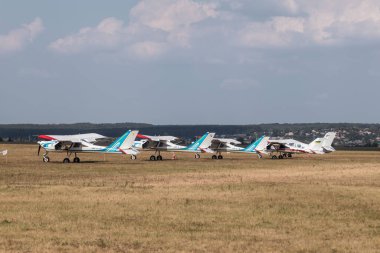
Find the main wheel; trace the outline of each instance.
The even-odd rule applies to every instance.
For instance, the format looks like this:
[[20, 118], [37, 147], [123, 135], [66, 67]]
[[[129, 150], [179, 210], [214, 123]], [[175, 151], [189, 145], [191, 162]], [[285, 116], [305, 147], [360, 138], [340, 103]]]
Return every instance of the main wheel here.
[[224, 156], [220, 155], [219, 154], [218, 159], [223, 159], [223, 157]]
[[75, 157], [73, 160], [74, 163], [80, 163], [80, 158], [79, 157]]
[[273, 154], [272, 159], [277, 159], [277, 157], [278, 156], [274, 155]]
[[217, 157], [218, 156], [214, 155], [213, 154], [212, 159], [217, 159]]
[[200, 159], [200, 155], [199, 154], [195, 154], [195, 159]]
[[292, 154], [290, 152], [287, 156], [288, 158], [292, 158]]
[[131, 160], [136, 160], [137, 159], [136, 155], [131, 155]]
[[158, 157], [157, 155], [157, 160], [162, 160], [163, 159], [161, 155], [159, 155]]
[[279, 159], [283, 159], [284, 158], [283, 155], [279, 155], [278, 157]]
[[64, 160], [63, 158], [63, 163], [70, 163], [70, 162], [69, 158], [65, 158]]
[[48, 161], [49, 163], [50, 159], [48, 156], [44, 156], [43, 158], [43, 162], [47, 163]]
[[151, 157], [150, 155], [150, 160], [153, 161], [157, 160], [156, 159], [156, 158], [153, 154]]

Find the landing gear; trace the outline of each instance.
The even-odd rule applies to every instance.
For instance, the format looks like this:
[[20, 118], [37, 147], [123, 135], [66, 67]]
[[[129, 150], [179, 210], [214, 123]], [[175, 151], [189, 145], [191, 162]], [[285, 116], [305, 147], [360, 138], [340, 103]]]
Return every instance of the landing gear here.
[[[73, 159], [73, 163], [80, 163], [80, 158], [76, 156], [78, 155], [75, 153], [74, 152], [75, 156]], [[67, 155], [69, 156], [70, 158], [71, 153]]]
[[163, 159], [164, 158], [160, 155], [160, 151], [157, 152], [157, 150], [155, 154], [159, 153], [158, 154], [157, 156], [153, 155], [150, 156], [150, 160], [153, 161], [162, 161]]
[[278, 158], [276, 155], [273, 155], [272, 158], [274, 160]]
[[200, 159], [200, 155], [199, 154], [195, 154], [195, 159]]
[[131, 160], [136, 160], [137, 158], [137, 156], [135, 155], [131, 155]]
[[47, 163], [51, 160], [50, 159], [48, 156], [43, 156], [43, 162]]
[[223, 159], [223, 157], [220, 153], [219, 155], [214, 155], [213, 154], [212, 159]]
[[70, 159], [68, 158], [64, 158], [63, 161], [63, 163], [70, 163]]
[[279, 155], [278, 157], [279, 159], [283, 159], [284, 158], [283, 155]]
[[290, 158], [292, 158], [292, 154], [290, 153], [288, 153], [287, 157]]

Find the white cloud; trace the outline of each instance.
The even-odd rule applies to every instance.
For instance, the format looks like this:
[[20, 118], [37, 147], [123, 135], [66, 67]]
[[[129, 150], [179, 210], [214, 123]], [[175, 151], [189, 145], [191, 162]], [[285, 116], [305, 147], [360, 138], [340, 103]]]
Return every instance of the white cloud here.
[[297, 13], [299, 10], [299, 6], [296, 1], [297, 0], [285, 0], [281, 1], [283, 5], [286, 9], [292, 13]]
[[131, 16], [134, 21], [156, 29], [160, 29], [167, 32], [170, 32], [188, 27], [193, 24], [204, 20], [208, 18], [217, 16], [216, 6], [213, 4], [195, 2], [191, 0], [179, 0], [175, 1], [171, 0], [141, 0], [131, 11]]
[[49, 48], [57, 52], [64, 53], [74, 53], [96, 49], [113, 49], [118, 46], [124, 41], [126, 36], [126, 32], [122, 21], [115, 18], [110, 17], [103, 20], [95, 27], [86, 27], [81, 29], [78, 33], [61, 38], [53, 42], [49, 46]]
[[239, 33], [238, 39], [239, 38], [242, 45], [254, 47], [282, 46], [286, 46], [292, 42], [293, 38], [296, 34], [300, 34], [304, 32], [304, 28], [305, 22], [302, 18], [282, 17], [274, 17], [271, 21], [259, 23], [260, 22], [253, 22], [246, 25]]
[[[225, 55], [237, 49], [253, 48], [276, 48], [324, 46], [375, 40], [380, 40], [380, 2], [376, 0], [317, 0], [313, 1], [295, 0], [258, 0], [253, 3], [249, 0], [215, 0], [207, 1], [185, 0], [141, 0], [130, 10], [129, 21], [125, 23], [121, 20], [112, 17], [102, 20], [97, 26], [82, 28], [76, 33], [58, 39], [50, 44], [49, 48], [58, 53], [79, 53], [89, 51], [113, 51], [144, 59], [155, 58], [175, 52], [182, 56], [188, 56], [193, 59], [211, 59], [220, 58], [219, 53]], [[265, 11], [259, 13], [251, 8], [255, 8]]]
[[168, 0], [157, 1], [153, 0], [142, 0], [130, 10], [131, 21], [125, 26], [122, 21], [112, 17], [104, 19], [95, 27], [89, 27], [83, 28], [77, 33], [58, 39], [50, 44], [49, 48], [60, 53], [77, 53], [92, 50], [109, 50], [121, 48], [123, 51], [127, 51], [138, 57], [144, 58], [155, 57], [166, 52], [169, 47], [190, 47], [191, 25], [216, 16], [216, 9], [215, 5], [204, 3], [200, 3], [190, 0], [180, 0], [176, 1]]
[[8, 34], [4, 35], [0, 35], [0, 53], [7, 53], [17, 51], [19, 51], [23, 49], [35, 39], [44, 29], [42, 20], [39, 18], [35, 18], [31, 23], [22, 25], [20, 28], [12, 30]]
[[145, 41], [143, 42], [139, 42], [132, 45], [129, 48], [130, 53], [138, 58], [143, 59], [149, 59], [157, 57], [164, 53], [167, 48], [166, 44], [164, 43], [155, 42], [151, 41]]
[[360, 1], [352, 0], [340, 0], [332, 1], [328, 0], [312, 1], [289, 0], [282, 2], [283, 6], [294, 14], [299, 13], [303, 13], [298, 16], [286, 17], [272, 16], [269, 21], [259, 22], [252, 22], [245, 25], [239, 32], [238, 40], [241, 45], [252, 47], [266, 47], [291, 46], [305, 44], [327, 45], [332, 44], [347, 43], [358, 40], [376, 39], [380, 39], [380, 2], [376, 0], [364, 0]]

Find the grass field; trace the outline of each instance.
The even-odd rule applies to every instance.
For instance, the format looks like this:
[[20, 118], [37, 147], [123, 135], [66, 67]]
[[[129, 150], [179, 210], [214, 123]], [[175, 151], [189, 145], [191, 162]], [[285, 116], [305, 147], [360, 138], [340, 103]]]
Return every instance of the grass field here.
[[[380, 152], [339, 152], [323, 156], [300, 156], [287, 160], [258, 159], [254, 156], [226, 154], [223, 161], [210, 160], [209, 155], [203, 155], [201, 160], [194, 160], [192, 156], [179, 154], [179, 160], [169, 160], [158, 162], [147, 161], [149, 153], [145, 153], [135, 161], [117, 155], [107, 156], [105, 162], [102, 155], [81, 155], [82, 164], [62, 164], [63, 155], [51, 154], [52, 163], [42, 164], [42, 158], [36, 156], [37, 146], [27, 145], [0, 145], [0, 149], [9, 148], [8, 165], [0, 156], [0, 251], [47, 252], [55, 251], [66, 252], [132, 252], [137, 251], [190, 252], [380, 252]], [[163, 155], [170, 158], [168, 153]]]

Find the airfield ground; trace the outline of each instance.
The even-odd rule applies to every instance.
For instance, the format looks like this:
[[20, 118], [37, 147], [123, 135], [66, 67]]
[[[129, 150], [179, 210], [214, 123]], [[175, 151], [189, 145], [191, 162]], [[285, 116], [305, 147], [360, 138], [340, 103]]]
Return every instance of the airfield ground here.
[[[55, 251], [68, 252], [132, 252], [137, 251], [190, 252], [380, 252], [380, 152], [339, 152], [323, 156], [301, 156], [286, 160], [258, 159], [254, 156], [226, 154], [223, 161], [210, 160], [209, 155], [203, 155], [201, 160], [195, 160], [189, 155], [179, 155], [179, 161], [148, 162], [148, 153], [144, 153], [136, 162], [117, 155], [107, 156], [105, 162], [102, 155], [81, 155], [82, 164], [62, 164], [63, 155], [51, 154], [52, 163], [44, 164], [41, 158], [36, 156], [37, 145], [0, 145], [0, 149], [9, 148], [8, 164], [0, 156], [0, 251], [47, 252]], [[168, 153], [163, 157], [171, 158]]]

